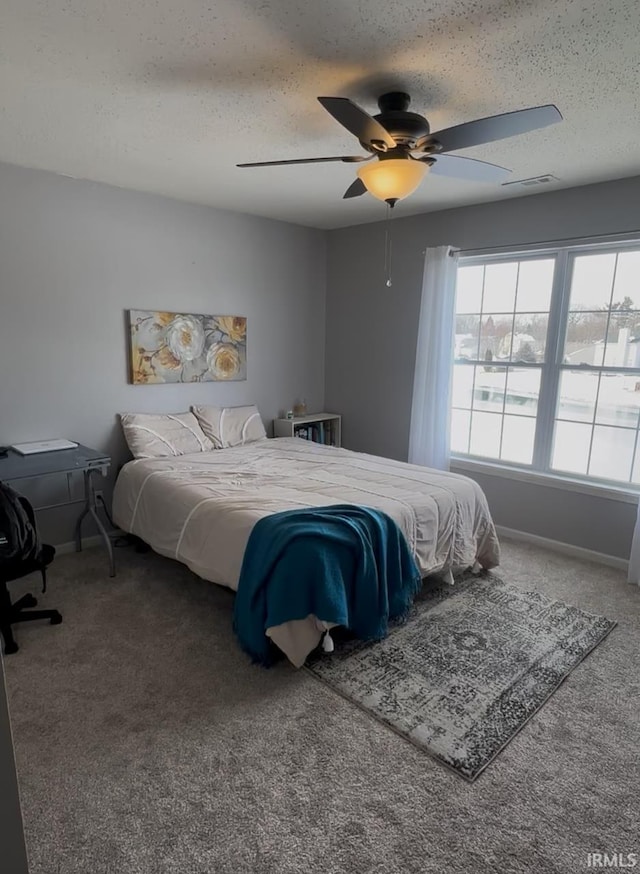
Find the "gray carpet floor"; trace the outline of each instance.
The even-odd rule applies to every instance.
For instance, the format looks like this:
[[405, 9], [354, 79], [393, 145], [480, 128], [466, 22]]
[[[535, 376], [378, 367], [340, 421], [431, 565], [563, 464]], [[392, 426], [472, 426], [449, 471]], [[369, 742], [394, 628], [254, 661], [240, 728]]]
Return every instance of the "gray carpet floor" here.
[[[19, 653], [5, 660], [27, 838], [32, 874], [237, 874], [327, 874], [346, 872], [489, 874], [586, 871], [588, 851], [639, 852], [640, 768], [640, 588], [628, 585], [619, 571], [505, 541], [501, 574], [511, 582], [617, 620], [620, 625], [573, 673], [473, 786], [468, 784], [309, 675], [282, 663], [269, 671], [253, 666], [235, 644], [231, 628], [232, 594], [157, 556], [118, 549], [119, 575], [111, 581], [101, 550], [59, 557], [52, 567], [49, 591], [40, 602], [61, 609], [64, 624], [18, 627]], [[16, 596], [30, 587], [23, 583], [12, 587]]]

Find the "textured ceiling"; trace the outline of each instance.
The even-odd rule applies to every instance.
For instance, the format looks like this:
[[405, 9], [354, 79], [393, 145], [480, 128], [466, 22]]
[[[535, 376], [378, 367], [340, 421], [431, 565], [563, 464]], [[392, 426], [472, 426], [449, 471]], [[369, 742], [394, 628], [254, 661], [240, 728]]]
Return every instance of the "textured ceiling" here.
[[[349, 202], [340, 199], [356, 173], [353, 165], [334, 164], [236, 170], [236, 162], [359, 153], [358, 143], [317, 104], [316, 95], [350, 96], [373, 114], [377, 94], [398, 86], [412, 95], [412, 110], [427, 115], [433, 130], [491, 114], [549, 102], [557, 103], [566, 121], [534, 133], [460, 153], [514, 168], [513, 180], [552, 172], [561, 187], [640, 174], [640, 11], [637, 0], [324, 0], [37, 0], [2, 0], [0, 15], [0, 160], [318, 227], [335, 227], [382, 219], [385, 206], [367, 195]], [[544, 190], [481, 185], [428, 176], [418, 192], [397, 207], [397, 213], [409, 214]]]

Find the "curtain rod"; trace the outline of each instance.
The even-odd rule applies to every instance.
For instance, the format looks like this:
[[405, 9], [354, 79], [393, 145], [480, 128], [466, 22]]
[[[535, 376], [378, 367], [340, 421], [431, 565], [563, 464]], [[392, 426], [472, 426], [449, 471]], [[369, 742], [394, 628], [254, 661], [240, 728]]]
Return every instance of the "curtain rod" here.
[[622, 241], [627, 238], [629, 239], [640, 238], [640, 230], [615, 232], [591, 237], [576, 237], [534, 242], [509, 244], [504, 246], [499, 246], [463, 249], [452, 247], [450, 254], [451, 258], [455, 255], [463, 255], [480, 254], [486, 252], [498, 253], [502, 251], [513, 251], [547, 247], [555, 247], [570, 243], [589, 245], [596, 244], [600, 242], [605, 243], [609, 240], [615, 240]]

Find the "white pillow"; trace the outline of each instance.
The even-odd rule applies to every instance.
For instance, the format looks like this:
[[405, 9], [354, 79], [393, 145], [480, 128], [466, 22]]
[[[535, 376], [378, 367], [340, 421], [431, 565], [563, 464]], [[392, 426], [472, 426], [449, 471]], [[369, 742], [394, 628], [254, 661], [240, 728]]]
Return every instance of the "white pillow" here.
[[147, 458], [173, 456], [213, 450], [214, 446], [203, 432], [195, 416], [190, 412], [166, 414], [122, 413], [120, 417], [126, 441], [135, 458]]
[[216, 448], [227, 448], [252, 442], [266, 438], [266, 433], [262, 420], [255, 404], [244, 406], [223, 408], [212, 406], [192, 406], [191, 410], [196, 416], [204, 433], [213, 443]]

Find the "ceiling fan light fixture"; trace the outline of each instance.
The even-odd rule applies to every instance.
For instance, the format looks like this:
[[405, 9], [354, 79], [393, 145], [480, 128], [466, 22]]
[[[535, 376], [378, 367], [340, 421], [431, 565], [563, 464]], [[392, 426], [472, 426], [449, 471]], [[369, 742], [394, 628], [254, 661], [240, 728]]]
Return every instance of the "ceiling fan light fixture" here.
[[357, 171], [358, 176], [371, 194], [382, 201], [394, 201], [403, 199], [416, 190], [429, 169], [429, 163], [402, 158], [398, 159], [384, 159], [362, 165]]

